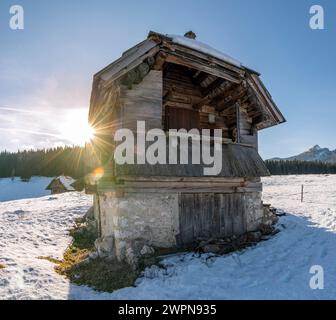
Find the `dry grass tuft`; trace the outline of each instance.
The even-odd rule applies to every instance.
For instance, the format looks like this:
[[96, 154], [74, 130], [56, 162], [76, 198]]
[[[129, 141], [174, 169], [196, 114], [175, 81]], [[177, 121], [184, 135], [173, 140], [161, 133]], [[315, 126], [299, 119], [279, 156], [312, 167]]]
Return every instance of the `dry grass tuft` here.
[[93, 221], [86, 222], [80, 219], [74, 228], [70, 230], [70, 234], [73, 238], [73, 242], [67, 249], [64, 254], [62, 261], [48, 257], [40, 257], [56, 264], [55, 269], [59, 274], [64, 275], [73, 283], [80, 285], [84, 285], [89, 286], [97, 290], [109, 292], [125, 287], [133, 286], [140, 272], [135, 271], [128, 263], [115, 260], [108, 260], [100, 258], [92, 259], [89, 258], [90, 253], [94, 251], [94, 242], [97, 237], [97, 232], [93, 226]]

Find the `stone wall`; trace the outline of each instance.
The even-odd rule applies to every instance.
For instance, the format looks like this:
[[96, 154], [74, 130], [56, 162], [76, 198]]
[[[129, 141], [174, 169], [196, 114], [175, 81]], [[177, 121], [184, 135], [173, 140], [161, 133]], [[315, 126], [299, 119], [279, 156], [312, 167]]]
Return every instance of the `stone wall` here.
[[246, 209], [247, 217], [247, 230], [248, 232], [257, 230], [260, 224], [263, 223], [263, 219], [264, 213], [263, 205], [261, 199], [261, 192], [252, 192], [250, 193], [246, 193], [245, 196]]
[[[150, 247], [159, 247], [168, 248], [176, 245], [176, 235], [179, 231], [178, 218], [178, 194], [133, 193], [127, 193], [120, 197], [113, 193], [106, 193], [105, 195], [99, 196], [100, 210], [101, 239], [97, 241], [98, 252], [102, 255], [116, 256], [119, 260], [124, 259], [131, 263], [135, 262], [140, 252], [146, 254], [153, 249]], [[95, 204], [98, 205], [98, 198], [96, 195]], [[96, 215], [99, 216], [98, 207]]]
[[[180, 233], [179, 224], [179, 193], [125, 193], [121, 195], [113, 192], [107, 193], [94, 197], [94, 214], [99, 226], [101, 236], [96, 242], [96, 247], [100, 256], [106, 256], [126, 261], [132, 264], [136, 264], [140, 256], [154, 253], [153, 248], [157, 247], [162, 248], [168, 248], [176, 246], [176, 235]], [[244, 199], [246, 206], [246, 219], [247, 231], [256, 231], [263, 221], [264, 211], [261, 199], [261, 192], [244, 193]]]

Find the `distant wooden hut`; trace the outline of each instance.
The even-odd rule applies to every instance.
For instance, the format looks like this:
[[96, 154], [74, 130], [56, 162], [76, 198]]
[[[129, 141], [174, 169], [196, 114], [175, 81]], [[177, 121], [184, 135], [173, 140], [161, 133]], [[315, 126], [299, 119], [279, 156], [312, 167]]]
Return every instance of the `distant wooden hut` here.
[[[263, 218], [263, 207], [261, 199], [262, 186], [260, 177], [270, 174], [258, 152], [258, 131], [282, 123], [285, 119], [260, 79], [259, 73], [246, 67], [236, 60], [196, 40], [192, 31], [183, 36], [167, 35], [150, 32], [147, 39], [123, 53], [122, 57], [106, 67], [94, 76], [89, 117], [97, 132], [94, 147], [100, 158], [100, 163], [104, 168], [104, 174], [95, 187], [94, 208], [100, 231], [100, 247], [121, 259], [125, 258], [132, 261], [148, 247], [184, 247], [199, 238], [217, 238], [241, 234], [257, 229]], [[146, 129], [160, 128], [166, 131], [170, 129], [222, 129], [222, 170], [217, 176], [204, 176], [203, 171], [205, 164], [176, 164], [172, 165], [154, 164], [117, 165], [113, 160], [115, 145], [113, 138], [115, 131], [124, 127], [136, 132], [138, 120], [146, 120]]]
[[58, 194], [68, 192], [75, 191], [75, 189], [72, 185], [76, 182], [75, 181], [72, 177], [66, 176], [60, 176], [53, 179], [46, 188], [46, 190], [51, 190], [51, 194]]

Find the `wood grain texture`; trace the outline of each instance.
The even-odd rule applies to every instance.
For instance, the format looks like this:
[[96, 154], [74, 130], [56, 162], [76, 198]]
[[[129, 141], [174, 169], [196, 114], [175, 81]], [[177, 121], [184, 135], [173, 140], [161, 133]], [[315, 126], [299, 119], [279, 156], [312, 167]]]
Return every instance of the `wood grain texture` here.
[[180, 229], [180, 233], [178, 238], [180, 242], [179, 245], [183, 246], [188, 245], [198, 239], [203, 238], [207, 239], [212, 238], [219, 238], [228, 237], [234, 235], [241, 235], [247, 231], [246, 220], [247, 222], [245, 199], [244, 194], [232, 193], [234, 194], [216, 193], [181, 193], [179, 197], [180, 207], [179, 217]]
[[[222, 145], [222, 170], [216, 177], [251, 177], [269, 176], [269, 172], [264, 162], [254, 147], [238, 144], [230, 143]], [[192, 145], [189, 143], [188, 154], [188, 164], [169, 164], [169, 159], [167, 158], [167, 164], [157, 164], [153, 165], [145, 164], [134, 164], [116, 165], [115, 172], [116, 176], [166, 176], [174, 177], [178, 176], [183, 177], [204, 177], [204, 168], [208, 166], [201, 162], [200, 164], [192, 164]], [[168, 157], [169, 152], [167, 148], [167, 157]]]
[[146, 130], [157, 128], [161, 128], [162, 118], [162, 72], [151, 70], [139, 85], [133, 85], [131, 90], [123, 86], [121, 93], [121, 103], [123, 110], [123, 128], [128, 128], [135, 132], [137, 128], [137, 121], [146, 121]]

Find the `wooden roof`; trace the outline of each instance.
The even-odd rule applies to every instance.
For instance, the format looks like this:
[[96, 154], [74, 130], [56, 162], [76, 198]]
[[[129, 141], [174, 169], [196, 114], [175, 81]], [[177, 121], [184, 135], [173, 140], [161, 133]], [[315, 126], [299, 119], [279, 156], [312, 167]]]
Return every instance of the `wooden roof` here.
[[[164, 35], [154, 32], [150, 32], [147, 39], [126, 51], [121, 57], [97, 73], [94, 77], [94, 87], [98, 81], [100, 85], [106, 88], [125, 75], [130, 71], [138, 67], [146, 60], [150, 58], [154, 60], [153, 69], [163, 67], [158, 61], [181, 65], [195, 71], [195, 76], [214, 77], [219, 81], [212, 81], [207, 88], [204, 88], [207, 93], [202, 102], [208, 103], [214, 99], [222, 99], [220, 111], [225, 110], [229, 103], [232, 107], [235, 102], [241, 99], [249, 99], [253, 108], [258, 111], [259, 116], [256, 128], [261, 129], [273, 126], [282, 123], [286, 121], [284, 117], [275, 103], [259, 77], [259, 73], [244, 66], [238, 61], [210, 47], [195, 40], [189, 39], [183, 42], [183, 37]], [[235, 94], [229, 91], [230, 87], [226, 84], [237, 85], [233, 89]], [[91, 110], [94, 103], [92, 98], [91, 103]], [[226, 102], [227, 97], [231, 98]]]
[[51, 180], [51, 181], [47, 187], [46, 186], [46, 190], [51, 190], [55, 184], [59, 183], [60, 184], [64, 187], [64, 190], [71, 191], [75, 191], [75, 188], [71, 185], [76, 182], [75, 181], [72, 177], [64, 176], [60, 176]]
[[[215, 177], [252, 177], [268, 176], [269, 172], [264, 162], [258, 153], [257, 150], [252, 147], [239, 144], [230, 143], [228, 144], [223, 144], [222, 159], [222, 171]], [[164, 165], [158, 164], [154, 165], [146, 164], [133, 164], [115, 165], [114, 174], [117, 176], [161, 176], [172, 177], [176, 176], [183, 177], [204, 177], [204, 168], [209, 167], [210, 166], [203, 163], [199, 164], [191, 164], [192, 155], [190, 145], [189, 152], [189, 160], [190, 164], [170, 164]]]

